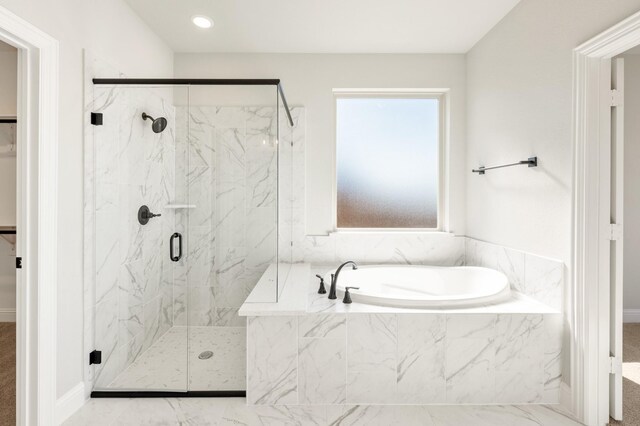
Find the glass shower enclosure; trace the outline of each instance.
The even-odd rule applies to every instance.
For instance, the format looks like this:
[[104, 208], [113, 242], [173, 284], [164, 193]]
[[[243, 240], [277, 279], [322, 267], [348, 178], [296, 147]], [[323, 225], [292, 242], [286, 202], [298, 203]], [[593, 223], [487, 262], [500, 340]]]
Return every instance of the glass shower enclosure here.
[[203, 395], [242, 395], [246, 385], [246, 321], [237, 311], [260, 280], [260, 291], [251, 302], [276, 302], [284, 264], [291, 263], [291, 254], [279, 240], [289, 240], [285, 227], [279, 226], [280, 199], [287, 191], [280, 176], [288, 167], [286, 144], [280, 143], [281, 128], [293, 123], [279, 80], [170, 80], [94, 79], [93, 123], [95, 220], [94, 343], [100, 359], [93, 369], [93, 393], [191, 392]]

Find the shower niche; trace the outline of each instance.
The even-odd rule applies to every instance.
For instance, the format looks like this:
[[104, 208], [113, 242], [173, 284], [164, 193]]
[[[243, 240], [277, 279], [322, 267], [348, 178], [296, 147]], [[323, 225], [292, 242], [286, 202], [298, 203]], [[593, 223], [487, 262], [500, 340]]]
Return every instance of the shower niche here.
[[89, 249], [92, 281], [87, 314], [93, 318], [93, 349], [101, 353], [101, 363], [89, 366], [93, 394], [162, 391], [208, 395], [242, 395], [246, 386], [246, 320], [237, 311], [260, 280], [265, 289], [253, 302], [276, 302], [283, 277], [291, 260], [291, 229], [277, 218], [289, 217], [287, 197], [291, 182], [282, 177], [291, 169], [290, 143], [286, 143], [292, 119], [278, 80], [149, 80], [93, 79], [91, 112], [103, 118], [87, 128], [92, 150], [90, 190], [93, 203], [87, 229], [91, 230], [94, 244]]

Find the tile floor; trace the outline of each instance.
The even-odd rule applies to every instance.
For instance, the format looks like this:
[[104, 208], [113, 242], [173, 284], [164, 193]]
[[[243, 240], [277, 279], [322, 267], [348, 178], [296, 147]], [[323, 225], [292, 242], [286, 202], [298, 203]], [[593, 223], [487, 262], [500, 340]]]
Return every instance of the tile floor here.
[[[159, 339], [109, 385], [107, 389], [116, 390], [170, 390], [179, 391], [190, 390], [244, 390], [246, 385], [246, 365], [245, 358], [236, 355], [246, 353], [246, 327], [173, 327]], [[202, 360], [197, 357], [204, 351], [213, 351], [213, 357]]]
[[394, 425], [411, 426], [415, 425], [436, 426], [547, 426], [572, 426], [580, 424], [553, 407], [540, 405], [512, 406], [342, 406], [297, 406], [247, 407], [244, 398], [151, 398], [147, 399], [92, 399], [80, 410], [64, 423], [65, 426], [140, 425], [316, 425], [346, 426], [350, 425], [385, 426]]

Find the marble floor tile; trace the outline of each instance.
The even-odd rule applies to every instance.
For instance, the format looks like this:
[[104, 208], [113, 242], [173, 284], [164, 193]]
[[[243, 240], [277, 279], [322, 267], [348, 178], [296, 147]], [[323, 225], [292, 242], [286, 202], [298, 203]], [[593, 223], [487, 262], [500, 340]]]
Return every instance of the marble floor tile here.
[[[159, 339], [105, 388], [109, 390], [173, 390], [177, 391], [190, 390], [244, 390], [246, 385], [246, 327], [173, 327]], [[203, 360], [198, 357], [203, 351], [210, 351], [214, 353], [211, 358]]]

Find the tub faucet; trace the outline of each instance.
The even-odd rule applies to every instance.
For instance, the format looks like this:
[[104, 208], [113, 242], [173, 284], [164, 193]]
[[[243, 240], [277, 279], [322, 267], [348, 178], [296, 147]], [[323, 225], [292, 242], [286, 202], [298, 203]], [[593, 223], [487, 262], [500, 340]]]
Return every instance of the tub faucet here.
[[331, 299], [335, 299], [337, 298], [336, 294], [336, 290], [339, 274], [342, 268], [347, 265], [350, 264], [352, 265], [352, 270], [356, 270], [358, 267], [356, 263], [352, 261], [347, 261], [340, 265], [337, 269], [335, 273], [332, 277], [332, 279], [328, 298]]

